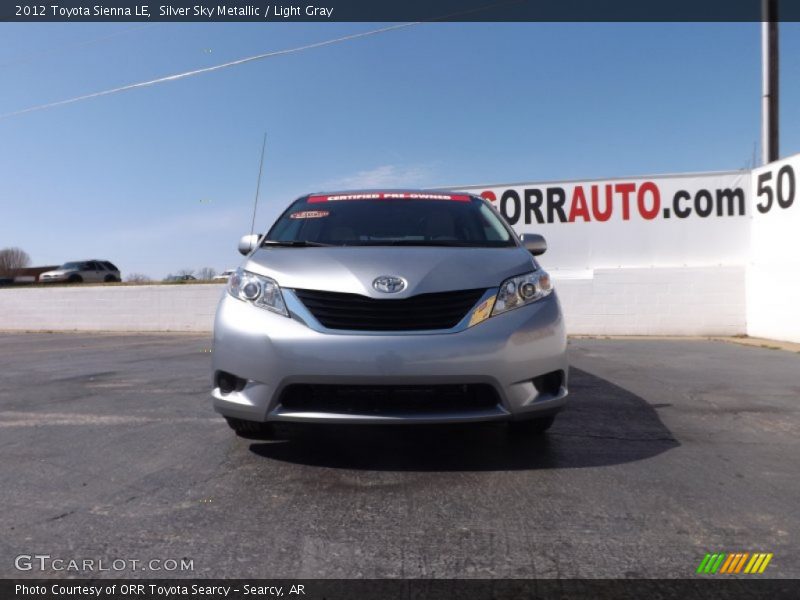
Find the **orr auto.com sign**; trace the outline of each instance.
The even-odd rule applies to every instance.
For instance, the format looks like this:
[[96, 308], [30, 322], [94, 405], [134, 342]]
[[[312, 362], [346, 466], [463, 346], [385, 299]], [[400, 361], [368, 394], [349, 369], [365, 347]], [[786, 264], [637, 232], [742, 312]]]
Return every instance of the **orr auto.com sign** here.
[[752, 216], [790, 208], [795, 196], [795, 173], [790, 163], [759, 178], [760, 189], [755, 189], [755, 176], [748, 171], [521, 184], [473, 186], [464, 189], [488, 199], [519, 233], [537, 232], [546, 236], [550, 249], [544, 259], [547, 268], [571, 271], [580, 271], [600, 268], [741, 265], [748, 261], [751, 220]]

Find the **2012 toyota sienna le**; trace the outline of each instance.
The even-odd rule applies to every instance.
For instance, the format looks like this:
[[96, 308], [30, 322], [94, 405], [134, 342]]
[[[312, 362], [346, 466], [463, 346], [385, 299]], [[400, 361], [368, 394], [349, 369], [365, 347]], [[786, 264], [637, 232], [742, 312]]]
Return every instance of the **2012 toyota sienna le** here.
[[508, 421], [512, 431], [536, 433], [546, 430], [567, 398], [567, 371], [565, 323], [551, 279], [534, 257], [545, 252], [546, 242], [540, 235], [524, 235], [520, 239], [486, 200], [468, 193], [392, 190], [311, 194], [294, 200], [265, 235], [243, 236], [238, 250], [248, 258], [230, 278], [216, 312], [213, 349], [213, 405], [239, 435], [269, 436], [273, 423], [298, 422], [365, 424]]

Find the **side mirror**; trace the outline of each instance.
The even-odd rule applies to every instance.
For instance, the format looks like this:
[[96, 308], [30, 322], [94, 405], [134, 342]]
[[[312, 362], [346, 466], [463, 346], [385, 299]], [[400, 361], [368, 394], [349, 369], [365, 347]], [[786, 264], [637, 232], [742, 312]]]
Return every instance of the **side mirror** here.
[[246, 256], [254, 249], [259, 245], [262, 236], [257, 234], [249, 234], [241, 237], [238, 244], [238, 250], [241, 254]]
[[545, 239], [542, 235], [536, 234], [523, 234], [521, 237], [522, 244], [532, 255], [537, 256], [545, 253], [547, 249], [547, 244]]

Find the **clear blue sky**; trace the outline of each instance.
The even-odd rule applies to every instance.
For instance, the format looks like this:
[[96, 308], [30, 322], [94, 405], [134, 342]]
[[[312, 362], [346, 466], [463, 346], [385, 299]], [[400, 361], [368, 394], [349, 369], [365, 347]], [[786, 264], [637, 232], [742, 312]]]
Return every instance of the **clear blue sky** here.
[[[428, 24], [52, 109], [0, 119], [0, 246], [21, 246], [38, 265], [90, 257], [110, 258], [126, 273], [141, 272], [158, 279], [179, 269], [211, 266], [218, 270], [237, 265], [236, 240], [249, 230], [262, 133], [268, 129], [269, 137], [257, 229], [265, 229], [279, 210], [300, 193], [322, 189], [367, 186], [425, 186], [736, 169], [750, 162], [759, 133], [760, 95], [760, 24]], [[0, 114], [138, 81], [379, 27], [375, 24], [71, 24], [0, 24]], [[781, 24], [782, 156], [800, 151], [800, 24]]]

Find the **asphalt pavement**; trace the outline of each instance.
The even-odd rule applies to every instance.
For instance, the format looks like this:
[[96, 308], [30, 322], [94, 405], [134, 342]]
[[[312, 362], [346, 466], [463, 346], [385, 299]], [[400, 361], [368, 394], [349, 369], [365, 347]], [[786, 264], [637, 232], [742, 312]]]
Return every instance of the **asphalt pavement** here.
[[[209, 335], [0, 334], [0, 577], [489, 577], [691, 577], [706, 552], [773, 552], [765, 577], [800, 577], [800, 353], [711, 341], [578, 339], [570, 341], [571, 401], [546, 437], [521, 440], [510, 438], [502, 425], [301, 430], [286, 442], [238, 439], [211, 409]], [[64, 570], [16, 569], [17, 556], [47, 554]], [[70, 560], [92, 560], [94, 570], [70, 570]], [[191, 563], [192, 570], [170, 570], [173, 561]], [[116, 560], [126, 561], [124, 568], [96, 571]]]

